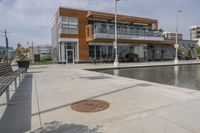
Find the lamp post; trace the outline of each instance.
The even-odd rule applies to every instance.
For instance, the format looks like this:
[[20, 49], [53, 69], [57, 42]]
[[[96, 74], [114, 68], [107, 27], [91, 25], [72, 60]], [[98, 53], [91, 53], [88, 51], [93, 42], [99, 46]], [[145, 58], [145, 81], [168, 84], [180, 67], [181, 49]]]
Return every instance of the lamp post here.
[[176, 50], [175, 53], [176, 51], [175, 56], [174, 63], [177, 64], [178, 64], [178, 60], [179, 62], [178, 57], [178, 46], [179, 48], [178, 39], [178, 23], [179, 13], [183, 12], [181, 11], [183, 10], [178, 10], [177, 13], [176, 28], [176, 42], [174, 46]]
[[8, 58], [9, 54], [8, 56], [9, 49], [8, 42], [7, 32], [8, 33], [5, 28], [5, 31], [0, 31], [2, 33], [4, 33], [6, 45], [6, 53], [5, 60], [6, 58], [6, 63], [8, 63]]
[[117, 2], [121, 0], [115, 0], [115, 39], [114, 44], [115, 54], [114, 67], [118, 67], [119, 66], [118, 55], [117, 41]]

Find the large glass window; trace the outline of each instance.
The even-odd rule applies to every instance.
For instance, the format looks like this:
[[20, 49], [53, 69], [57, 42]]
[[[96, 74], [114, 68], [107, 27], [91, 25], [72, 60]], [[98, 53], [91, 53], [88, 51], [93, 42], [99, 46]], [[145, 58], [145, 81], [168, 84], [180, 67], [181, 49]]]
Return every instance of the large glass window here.
[[[118, 45], [118, 58], [120, 62], [129, 62], [138, 61], [140, 59], [146, 59], [148, 58], [147, 51], [147, 45], [141, 45], [143, 44], [138, 45], [134, 45], [124, 44], [122, 45]], [[113, 45], [106, 45], [108, 44], [102, 45], [96, 45], [92, 44], [94, 45], [89, 45], [89, 57], [95, 58], [99, 61], [113, 62], [115, 57], [115, 53]], [[138, 58], [137, 59], [137, 60], [134, 59]]]
[[108, 59], [110, 60], [114, 60], [114, 50], [113, 46], [108, 46]]
[[61, 19], [61, 29], [62, 33], [67, 34], [78, 34], [78, 18], [74, 17], [68, 17], [62, 16]]
[[96, 59], [99, 60], [100, 58], [100, 46], [95, 46], [96, 48]]
[[101, 59], [103, 59], [107, 58], [108, 46], [102, 46], [100, 47], [101, 55]]
[[95, 58], [95, 46], [89, 46], [89, 57]]
[[61, 25], [62, 33], [68, 33], [68, 25], [64, 24]]

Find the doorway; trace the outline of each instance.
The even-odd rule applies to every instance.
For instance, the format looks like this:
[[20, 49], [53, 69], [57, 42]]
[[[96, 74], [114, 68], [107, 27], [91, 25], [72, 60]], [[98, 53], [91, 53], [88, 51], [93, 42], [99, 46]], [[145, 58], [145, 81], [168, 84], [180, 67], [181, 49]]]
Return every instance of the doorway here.
[[67, 49], [66, 52], [66, 63], [74, 63], [74, 53], [73, 49]]

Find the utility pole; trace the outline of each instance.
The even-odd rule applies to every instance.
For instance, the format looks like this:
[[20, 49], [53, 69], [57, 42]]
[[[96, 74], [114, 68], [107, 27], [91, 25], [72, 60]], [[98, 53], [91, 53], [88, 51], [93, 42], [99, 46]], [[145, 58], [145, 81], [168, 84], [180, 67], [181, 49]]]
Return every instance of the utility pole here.
[[8, 51], [9, 47], [8, 42], [7, 32], [5, 28], [5, 31], [0, 31], [2, 33], [4, 33], [6, 45], [6, 63], [8, 63]]
[[33, 44], [33, 40], [32, 42], [32, 64], [34, 61], [34, 55]]

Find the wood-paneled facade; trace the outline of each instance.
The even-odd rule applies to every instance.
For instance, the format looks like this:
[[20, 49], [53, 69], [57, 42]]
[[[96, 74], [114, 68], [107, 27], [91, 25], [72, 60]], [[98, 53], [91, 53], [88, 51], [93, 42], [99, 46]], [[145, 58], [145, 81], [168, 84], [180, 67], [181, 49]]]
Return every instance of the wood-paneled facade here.
[[[90, 43], [108, 43], [112, 44], [114, 40], [114, 38], [102, 38], [96, 37], [95, 39], [94, 32], [94, 26], [90, 24], [90, 21], [96, 20], [101, 21], [101, 20], [110, 22], [114, 21], [114, 14], [108, 13], [99, 12], [83, 10], [67, 8], [63, 7], [59, 7], [54, 19], [54, 25], [51, 27], [55, 26], [56, 28], [57, 40], [52, 41], [54, 47], [56, 52], [56, 62], [63, 62], [61, 55], [61, 46], [59, 46], [63, 40], [68, 40], [75, 39], [77, 40], [77, 44], [76, 49], [77, 47], [76, 53], [78, 57], [77, 58], [75, 62], [79, 62], [88, 61], [89, 57], [89, 47]], [[133, 23], [140, 23], [144, 24], [148, 26], [153, 30], [158, 30], [158, 21], [153, 19], [137, 17], [122, 15], [117, 15], [118, 21], [123, 23], [123, 22], [132, 24]], [[60, 29], [61, 25], [59, 22], [62, 16], [70, 17], [74, 17], [78, 19], [78, 34], [70, 34], [62, 33]], [[173, 45], [175, 41], [167, 40], [155, 40], [149, 39], [151, 40], [145, 39], [133, 39], [119, 38], [118, 42], [121, 44], [126, 43], [134, 45], [135, 44], [139, 45], [140, 44], [145, 44], [149, 45], [153, 44], [164, 45]], [[53, 32], [52, 34], [52, 38], [54, 38], [55, 34]], [[65, 52], [65, 59], [68, 55]], [[51, 31], [54, 32], [56, 31]], [[63, 47], [64, 48], [67, 46]]]

